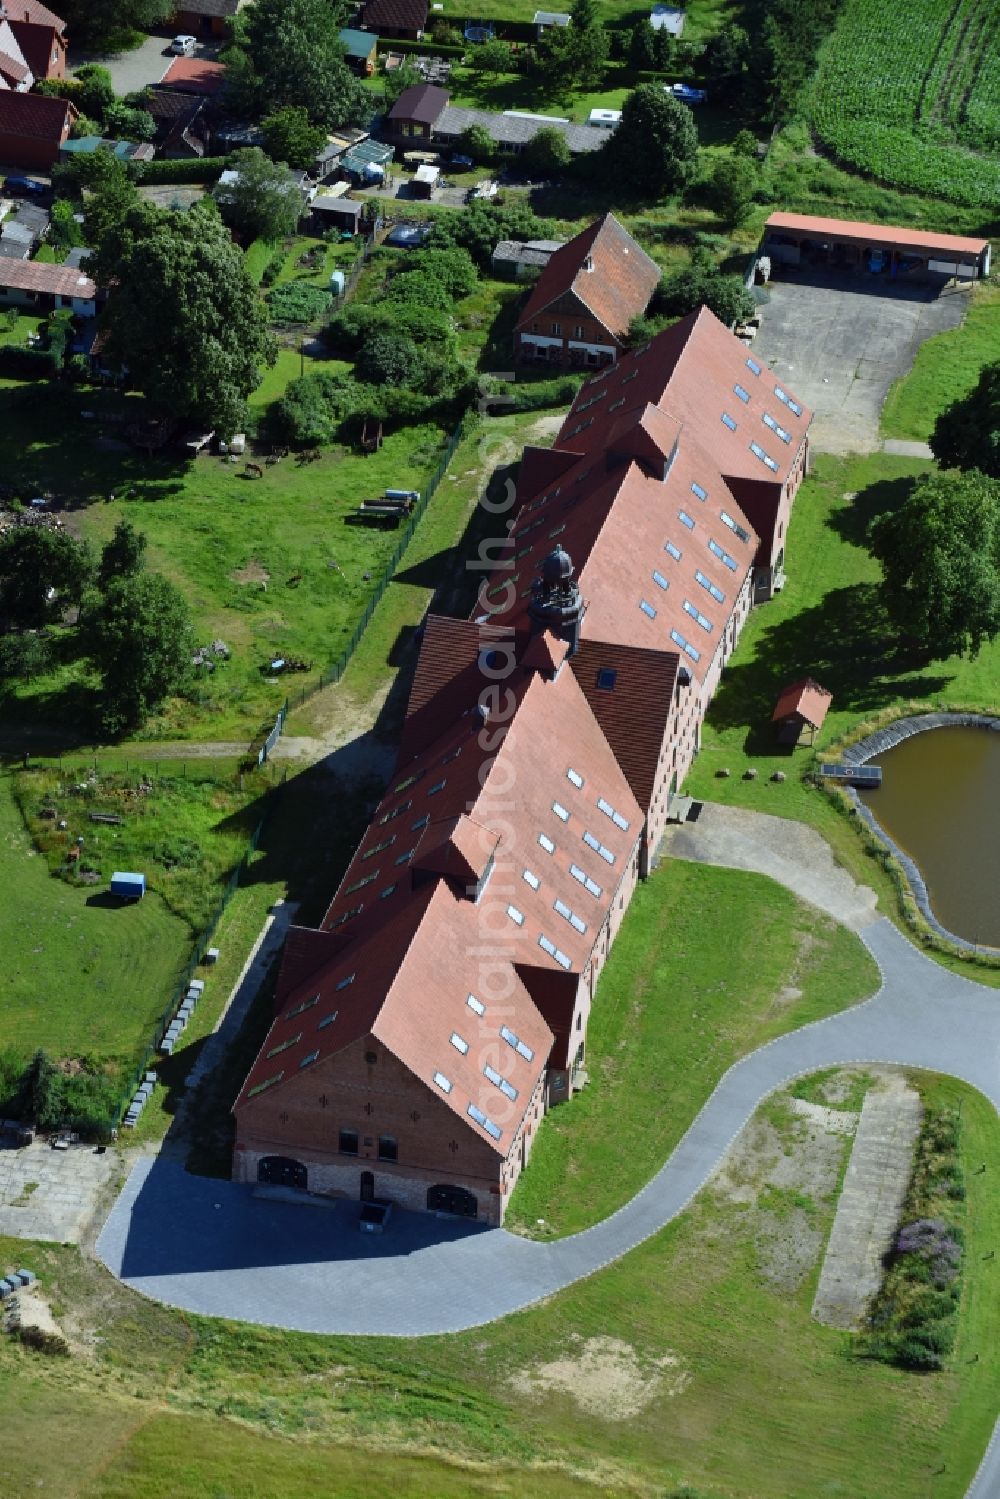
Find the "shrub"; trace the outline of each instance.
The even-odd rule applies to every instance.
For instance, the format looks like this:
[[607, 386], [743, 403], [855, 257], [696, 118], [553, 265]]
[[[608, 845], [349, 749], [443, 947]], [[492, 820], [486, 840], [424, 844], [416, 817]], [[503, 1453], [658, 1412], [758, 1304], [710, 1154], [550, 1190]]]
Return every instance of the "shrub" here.
[[272, 318], [275, 322], [290, 323], [308, 323], [317, 319], [329, 308], [332, 299], [331, 294], [321, 287], [299, 282], [285, 282], [268, 292], [266, 300]]
[[275, 283], [283, 268], [285, 259], [285, 251], [283, 246], [278, 246], [271, 254], [265, 265], [261, 278], [261, 284], [266, 287], [270, 287]]
[[376, 385], [387, 385], [397, 387], [414, 386], [422, 372], [422, 355], [414, 341], [406, 336], [386, 331], [375, 334], [361, 349], [357, 363], [357, 375], [360, 380]]
[[71, 1354], [69, 1344], [60, 1333], [28, 1325], [15, 1328], [15, 1335], [24, 1347], [48, 1356], [59, 1357], [67, 1357]]
[[149, 185], [196, 184], [214, 183], [226, 167], [227, 157], [206, 157], [201, 159], [157, 159], [153, 162], [138, 165], [135, 170], [136, 178]]
[[51, 659], [51, 647], [46, 637], [35, 633], [0, 635], [0, 680], [10, 678], [25, 678], [41, 674], [48, 669]]

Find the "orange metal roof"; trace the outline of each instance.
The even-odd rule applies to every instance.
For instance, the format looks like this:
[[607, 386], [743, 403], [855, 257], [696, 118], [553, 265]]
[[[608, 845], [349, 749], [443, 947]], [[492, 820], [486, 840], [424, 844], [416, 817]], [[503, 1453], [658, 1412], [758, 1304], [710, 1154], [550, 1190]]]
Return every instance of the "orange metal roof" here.
[[857, 221], [834, 219], [783, 212], [775, 212], [767, 219], [765, 229], [782, 230], [808, 235], [812, 234], [843, 238], [874, 240], [881, 244], [891, 243], [921, 249], [949, 250], [980, 256], [987, 248], [989, 240]]
[[817, 729], [821, 727], [832, 702], [832, 694], [811, 678], [806, 678], [788, 686], [782, 691], [772, 716], [772, 723], [790, 717], [799, 717]]

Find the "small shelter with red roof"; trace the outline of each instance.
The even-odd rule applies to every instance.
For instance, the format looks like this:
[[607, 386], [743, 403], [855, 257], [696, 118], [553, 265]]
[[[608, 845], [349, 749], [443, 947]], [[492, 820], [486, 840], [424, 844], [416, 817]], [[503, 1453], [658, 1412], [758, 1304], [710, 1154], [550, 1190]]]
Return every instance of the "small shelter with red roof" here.
[[810, 733], [809, 743], [814, 742], [816, 732], [821, 728], [832, 701], [832, 694], [811, 678], [805, 678], [787, 686], [780, 695], [772, 716], [772, 722], [779, 725], [778, 736], [780, 742], [794, 745], [798, 743], [804, 731], [808, 729]]

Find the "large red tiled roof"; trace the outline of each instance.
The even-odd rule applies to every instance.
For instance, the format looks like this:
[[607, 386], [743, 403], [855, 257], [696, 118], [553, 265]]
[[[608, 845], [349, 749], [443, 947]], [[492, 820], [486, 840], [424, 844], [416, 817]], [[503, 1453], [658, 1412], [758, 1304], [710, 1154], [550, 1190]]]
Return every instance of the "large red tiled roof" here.
[[572, 294], [616, 338], [624, 337], [633, 318], [644, 312], [660, 277], [659, 268], [610, 212], [576, 236], [553, 254], [534, 287], [517, 323], [517, 329], [530, 327], [531, 321], [560, 298]]
[[61, 34], [67, 29], [65, 21], [37, 0], [4, 0], [0, 5], [0, 18], [6, 18], [11, 24], [22, 23], [50, 28]]
[[72, 104], [62, 99], [31, 93], [0, 92], [0, 134], [43, 140], [59, 145], [68, 127], [67, 122], [76, 118], [77, 112]]
[[985, 239], [857, 221], [834, 219], [783, 212], [775, 212], [766, 221], [765, 230], [792, 232], [797, 234], [859, 239], [882, 245], [895, 245], [923, 250], [942, 250], [979, 256], [990, 242]]
[[[627, 878], [643, 815], [572, 671], [564, 670], [554, 678], [518, 667], [510, 680], [517, 707], [508, 721], [485, 725], [471, 710], [442, 732], [436, 743], [398, 769], [323, 921], [323, 930], [345, 938], [344, 948], [283, 993], [282, 1007], [237, 1103], [244, 1108], [261, 1084], [276, 1088], [307, 1065], [333, 1055], [370, 1032], [502, 1154], [506, 1154], [548, 1056], [553, 1036], [521, 980], [512, 974], [513, 990], [494, 1011], [483, 989], [483, 951], [492, 965], [580, 977], [621, 882]], [[518, 1089], [517, 1109], [508, 1109], [492, 1095], [482, 1070], [485, 1050], [492, 1066]], [[504, 1127], [499, 1141], [467, 1114], [470, 1102]], [[427, 836], [434, 851], [450, 850], [442, 871], [420, 853]], [[501, 1022], [528, 1047], [530, 1058], [517, 1051], [499, 1035]], [[452, 1032], [479, 1044], [465, 1055], [450, 1042]], [[470, 898], [470, 869], [483, 883], [478, 899]], [[438, 1071], [453, 1084], [447, 1095], [433, 1080]], [[467, 1004], [470, 992], [486, 1007], [482, 1017]], [[314, 953], [296, 953], [291, 961], [310, 966]], [[337, 1019], [318, 1026], [335, 1008]]]

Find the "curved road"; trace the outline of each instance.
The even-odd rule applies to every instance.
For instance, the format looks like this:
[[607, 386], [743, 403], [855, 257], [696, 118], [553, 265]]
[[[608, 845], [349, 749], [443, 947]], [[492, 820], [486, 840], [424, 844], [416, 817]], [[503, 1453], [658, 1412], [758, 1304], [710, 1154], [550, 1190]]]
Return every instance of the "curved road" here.
[[[627, 1205], [600, 1224], [570, 1238], [544, 1244], [430, 1215], [398, 1213], [383, 1238], [358, 1234], [356, 1204], [338, 1201], [325, 1208], [253, 1197], [250, 1187], [189, 1176], [180, 1163], [160, 1157], [143, 1159], [133, 1170], [98, 1240], [97, 1253], [114, 1274], [140, 1293], [194, 1312], [320, 1333], [411, 1336], [450, 1333], [493, 1321], [543, 1298], [600, 1269], [651, 1236], [680, 1213], [717, 1167], [735, 1137], [768, 1095], [797, 1076], [839, 1064], [884, 1063], [948, 1073], [975, 1087], [1000, 1108], [1000, 992], [954, 975], [923, 955], [863, 898], [847, 916], [879, 965], [883, 982], [876, 996], [859, 1005], [771, 1042], [729, 1068], [662, 1170]], [[764, 869], [800, 892], [807, 879], [812, 900], [843, 918], [845, 882], [861, 896], [815, 834], [799, 829], [800, 855], [789, 864], [789, 822], [755, 817], [750, 838], [748, 816], [708, 808], [705, 829], [685, 829], [669, 849], [674, 855]], [[1000, 1442], [996, 1431], [967, 1499], [995, 1499], [1000, 1492]], [[828, 890], [816, 886], [814, 854], [831, 864]]]

